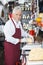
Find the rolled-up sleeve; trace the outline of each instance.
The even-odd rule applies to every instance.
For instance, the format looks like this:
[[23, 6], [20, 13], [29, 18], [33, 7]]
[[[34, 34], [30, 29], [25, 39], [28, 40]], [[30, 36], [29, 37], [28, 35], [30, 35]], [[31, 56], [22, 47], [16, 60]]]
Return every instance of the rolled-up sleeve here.
[[13, 44], [17, 44], [19, 41], [19, 39], [17, 38], [15, 38], [12, 36], [15, 32], [15, 27], [12, 27], [13, 25], [6, 23], [8, 24], [5, 24], [4, 28], [5, 40], [7, 40], [7, 42], [9, 42]]

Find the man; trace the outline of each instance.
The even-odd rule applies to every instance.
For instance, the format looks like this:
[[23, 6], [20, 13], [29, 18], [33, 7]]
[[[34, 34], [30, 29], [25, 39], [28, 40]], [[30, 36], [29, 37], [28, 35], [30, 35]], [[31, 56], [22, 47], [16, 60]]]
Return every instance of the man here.
[[5, 59], [5, 65], [15, 65], [17, 64], [15, 63], [20, 61], [20, 42], [26, 42], [27, 40], [25, 38], [21, 39], [21, 36], [27, 37], [29, 35], [25, 32], [24, 31], [22, 28], [21, 21], [20, 23], [22, 12], [22, 11], [20, 7], [21, 6], [17, 6], [13, 9], [12, 14], [12, 18], [11, 16], [10, 20], [7, 21], [4, 27], [4, 31], [5, 37], [4, 47]]

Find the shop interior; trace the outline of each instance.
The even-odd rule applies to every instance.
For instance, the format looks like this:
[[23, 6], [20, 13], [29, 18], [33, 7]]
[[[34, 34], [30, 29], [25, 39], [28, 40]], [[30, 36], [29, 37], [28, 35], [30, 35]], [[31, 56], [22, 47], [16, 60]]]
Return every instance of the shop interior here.
[[[21, 22], [23, 29], [33, 36], [34, 38], [34, 43], [31, 43], [27, 45], [27, 43], [22, 43], [20, 46], [21, 55], [21, 59], [22, 61], [24, 57], [24, 62], [26, 62], [26, 64], [27, 65], [31, 64], [30, 65], [34, 64], [35, 65], [36, 62], [36, 65], [43, 65], [43, 64], [40, 63], [43, 63], [43, 58], [42, 61], [35, 62], [37, 61], [33, 62], [35, 61], [31, 62], [28, 62], [28, 57], [29, 58], [30, 58], [31, 61], [31, 58], [29, 57], [27, 56], [30, 54], [28, 54], [31, 49], [35, 48], [41, 48], [42, 47], [43, 49], [43, 0], [21, 0], [23, 1], [17, 0], [6, 0], [8, 1], [4, 0], [6, 2], [4, 2], [1, 0], [0, 1], [0, 10], [1, 8], [0, 13], [0, 65], [4, 65], [4, 47], [3, 42], [4, 44], [5, 36], [3, 30], [5, 24], [9, 19], [8, 15], [11, 14], [14, 7], [19, 5], [21, 8], [23, 13], [22, 16]], [[39, 49], [35, 50], [37, 51]], [[42, 55], [42, 57], [43, 57], [43, 56]], [[27, 61], [26, 61], [26, 60], [27, 60]]]

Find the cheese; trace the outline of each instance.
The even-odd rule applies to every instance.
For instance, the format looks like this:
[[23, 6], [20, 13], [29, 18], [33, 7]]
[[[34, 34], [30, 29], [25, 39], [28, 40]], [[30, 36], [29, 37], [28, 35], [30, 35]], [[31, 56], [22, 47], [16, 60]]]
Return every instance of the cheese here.
[[28, 60], [35, 61], [39, 60], [43, 60], [43, 48], [33, 48], [30, 52], [28, 58]]
[[29, 43], [27, 44], [31, 44], [35, 41], [32, 40], [34, 39], [28, 38], [25, 40]]

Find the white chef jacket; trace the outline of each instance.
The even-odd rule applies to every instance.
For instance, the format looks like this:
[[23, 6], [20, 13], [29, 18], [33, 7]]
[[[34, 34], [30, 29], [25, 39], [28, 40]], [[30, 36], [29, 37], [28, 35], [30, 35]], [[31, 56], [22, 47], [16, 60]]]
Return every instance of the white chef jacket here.
[[[19, 39], [18, 38], [14, 38], [13, 35], [14, 33], [15, 35], [16, 30], [14, 25], [11, 19], [7, 21], [4, 27], [5, 40], [6, 40], [11, 43], [13, 44], [17, 44], [19, 41]], [[20, 28], [21, 30], [21, 36], [26, 37], [27, 37], [28, 34], [26, 34], [28, 33], [23, 30], [20, 20], [19, 22], [15, 22], [14, 18], [13, 20], [16, 26], [16, 28]], [[25, 40], [24, 41], [25, 43]]]

